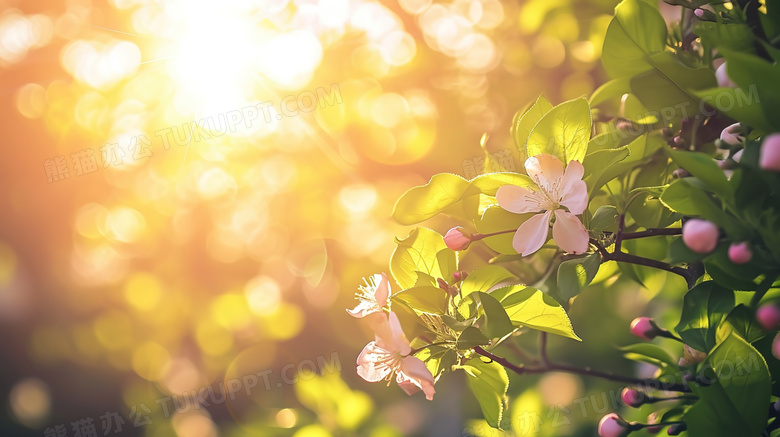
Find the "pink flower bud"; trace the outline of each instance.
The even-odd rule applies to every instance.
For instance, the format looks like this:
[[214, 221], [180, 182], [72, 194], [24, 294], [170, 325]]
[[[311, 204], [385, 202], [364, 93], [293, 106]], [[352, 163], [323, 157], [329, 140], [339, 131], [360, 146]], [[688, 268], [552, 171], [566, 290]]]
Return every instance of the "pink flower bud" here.
[[756, 312], [756, 319], [761, 326], [766, 330], [776, 330], [780, 324], [780, 309], [775, 303], [768, 303], [759, 307]]
[[778, 334], [774, 339], [772, 345], [772, 352], [775, 358], [776, 358], [780, 359], [780, 334]]
[[683, 423], [679, 423], [669, 427], [667, 430], [667, 434], [671, 436], [674, 436], [678, 435], [687, 429], [687, 424]]
[[768, 136], [764, 139], [760, 150], [759, 165], [763, 170], [780, 171], [780, 133], [776, 133]]
[[719, 231], [716, 225], [706, 220], [698, 219], [691, 219], [686, 221], [682, 228], [682, 238], [687, 247], [693, 251], [699, 253], [704, 254], [712, 252], [715, 248], [717, 244], [719, 236]]
[[743, 137], [740, 133], [741, 129], [741, 123], [735, 123], [722, 130], [720, 136], [720, 140], [724, 142], [729, 145], [738, 145], [742, 143]]
[[460, 251], [464, 250], [468, 248], [471, 242], [471, 235], [465, 231], [462, 227], [456, 227], [451, 229], [445, 234], [444, 239], [445, 243], [450, 250], [456, 251]]
[[747, 242], [741, 242], [739, 243], [732, 243], [728, 250], [728, 256], [731, 261], [736, 264], [744, 264], [748, 262], [752, 259], [752, 252]]
[[456, 282], [459, 282], [465, 279], [468, 275], [465, 271], [457, 271], [453, 273], [453, 276]]
[[727, 63], [725, 61], [722, 65], [717, 68], [715, 73], [718, 86], [720, 87], [733, 88], [738, 88], [738, 85], [731, 80], [727, 74], [726, 67]]
[[659, 333], [659, 329], [652, 319], [648, 317], [640, 317], [633, 320], [630, 326], [631, 333], [643, 339], [650, 340], [656, 337]]
[[639, 408], [644, 402], [645, 398], [645, 394], [635, 389], [625, 387], [621, 393], [621, 399], [624, 404], [630, 407]]
[[624, 437], [629, 434], [628, 423], [615, 413], [609, 413], [600, 420], [598, 427], [598, 433], [600, 437]]
[[702, 18], [704, 15], [704, 10], [700, 8], [698, 8], [694, 10], [694, 14], [699, 18]]

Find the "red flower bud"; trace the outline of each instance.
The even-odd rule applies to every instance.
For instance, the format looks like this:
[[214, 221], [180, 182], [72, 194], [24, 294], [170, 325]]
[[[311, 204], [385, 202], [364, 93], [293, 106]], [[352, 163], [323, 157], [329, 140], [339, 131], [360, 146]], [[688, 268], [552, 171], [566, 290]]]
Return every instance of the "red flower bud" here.
[[760, 150], [759, 165], [762, 169], [767, 170], [780, 172], [780, 133], [776, 133], [767, 136], [763, 141]]
[[643, 339], [650, 340], [656, 337], [659, 333], [659, 329], [655, 323], [652, 318], [646, 317], [640, 317], [633, 320], [630, 326], [631, 333]]
[[624, 404], [630, 407], [639, 408], [644, 402], [645, 398], [645, 394], [635, 389], [625, 387], [621, 393], [621, 399]]
[[744, 264], [748, 262], [752, 259], [752, 252], [747, 242], [741, 242], [739, 243], [732, 243], [728, 250], [728, 256], [731, 261], [736, 264]]
[[775, 303], [769, 303], [763, 305], [756, 310], [756, 319], [761, 326], [766, 330], [776, 330], [780, 324], [780, 309]]
[[718, 226], [706, 220], [698, 219], [691, 219], [686, 221], [682, 228], [682, 238], [687, 247], [693, 251], [699, 253], [704, 254], [712, 252], [717, 245], [719, 234]]
[[462, 227], [456, 227], [451, 229], [446, 233], [444, 237], [444, 241], [448, 248], [454, 251], [460, 251], [464, 250], [468, 248], [471, 242], [471, 235], [465, 231]]
[[598, 433], [600, 437], [624, 437], [629, 434], [628, 423], [615, 413], [609, 413], [600, 420], [598, 427]]

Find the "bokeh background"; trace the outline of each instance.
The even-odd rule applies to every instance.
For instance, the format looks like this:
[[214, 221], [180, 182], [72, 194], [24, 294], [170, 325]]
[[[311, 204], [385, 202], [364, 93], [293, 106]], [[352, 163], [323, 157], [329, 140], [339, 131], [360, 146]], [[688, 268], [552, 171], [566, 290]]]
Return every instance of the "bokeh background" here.
[[[426, 436], [489, 435], [461, 374], [444, 375], [433, 403], [406, 395], [394, 385], [368, 384], [355, 376], [354, 359], [372, 334], [345, 312], [364, 277], [386, 270], [394, 239], [409, 232], [389, 218], [397, 196], [440, 171], [474, 177], [485, 153], [500, 154], [507, 169], [523, 167], [508, 133], [513, 114], [543, 93], [554, 103], [589, 94], [605, 79], [599, 60], [602, 40], [616, 0], [452, 0], [222, 0], [0, 0], [0, 151], [0, 436], [297, 436]], [[572, 312], [573, 325], [587, 346], [553, 338], [551, 354], [561, 359], [628, 372], [635, 370], [612, 346], [627, 342], [627, 330], [614, 329], [640, 313], [666, 280], [661, 274], [654, 290], [614, 281], [580, 297]], [[531, 412], [544, 422], [523, 435], [595, 435], [594, 424], [609, 407], [601, 399], [611, 386], [562, 374], [512, 379], [513, 418]], [[219, 402], [218, 389], [249, 375], [269, 375], [250, 390]], [[232, 113], [243, 117], [234, 130], [215, 135], [213, 122]], [[264, 103], [269, 115], [250, 123], [243, 107]], [[212, 396], [210, 405], [192, 403], [193, 392]], [[442, 218], [428, 225], [442, 232], [453, 224]], [[517, 360], [535, 343], [520, 339]], [[590, 398], [588, 413], [575, 401]]]

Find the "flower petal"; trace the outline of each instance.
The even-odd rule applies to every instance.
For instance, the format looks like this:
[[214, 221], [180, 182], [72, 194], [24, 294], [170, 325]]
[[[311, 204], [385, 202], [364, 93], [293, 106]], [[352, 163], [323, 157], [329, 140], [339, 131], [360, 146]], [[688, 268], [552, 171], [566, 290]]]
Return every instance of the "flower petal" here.
[[563, 165], [556, 156], [548, 154], [538, 154], [527, 159], [525, 163], [525, 167], [528, 175], [536, 182], [539, 187], [549, 193], [553, 191], [554, 184], [563, 177], [564, 172]]
[[390, 335], [389, 337], [384, 333], [380, 337], [380, 331], [375, 331], [377, 337], [381, 339], [380, 344], [386, 345], [391, 352], [399, 352], [403, 355], [407, 355], [411, 350], [409, 343], [402, 329], [397, 315], [391, 311], [388, 319], [390, 331]]
[[364, 347], [357, 359], [357, 372], [360, 377], [369, 382], [377, 382], [383, 380], [390, 374], [393, 369], [389, 364], [391, 361], [391, 354], [375, 342], [372, 341]]
[[384, 272], [379, 275], [375, 275], [375, 280], [378, 284], [375, 292], [375, 296], [377, 304], [381, 308], [387, 305], [388, 300], [390, 292], [389, 280]]
[[378, 312], [376, 306], [372, 303], [364, 301], [361, 301], [355, 308], [351, 310], [349, 309], [345, 310], [352, 316], [358, 318], [364, 318], [369, 314]]
[[382, 347], [388, 350], [392, 350], [393, 338], [393, 334], [388, 320], [388, 316], [383, 312], [371, 312], [366, 315], [364, 319], [375, 334], [375, 341]]
[[588, 197], [587, 186], [585, 182], [581, 180], [577, 180], [572, 183], [568, 187], [563, 193], [562, 198], [559, 203], [569, 209], [572, 214], [577, 215], [582, 214], [587, 207], [588, 203]]
[[423, 390], [428, 401], [432, 400], [435, 393], [434, 384], [434, 378], [427, 366], [418, 358], [409, 355], [402, 360], [399, 371], [397, 375], [397, 382], [408, 394], [412, 394], [418, 390], [410, 391], [411, 387], [404, 387], [404, 383], [410, 382]]
[[515, 233], [512, 244], [514, 249], [523, 256], [527, 256], [535, 252], [541, 248], [547, 240], [551, 210], [544, 213], [535, 215], [522, 224]]
[[562, 188], [564, 192], [573, 184], [578, 181], [581, 181], [584, 174], [584, 167], [579, 161], [573, 160], [575, 161], [570, 161], [566, 167], [564, 174], [562, 178]]
[[588, 247], [589, 235], [581, 221], [572, 213], [562, 210], [555, 210], [556, 221], [553, 225], [553, 238], [560, 248], [569, 253], [576, 254], [581, 254], [587, 251]]
[[496, 199], [500, 207], [510, 212], [519, 214], [533, 212], [540, 212], [542, 209], [538, 201], [535, 200], [533, 194], [530, 190], [514, 185], [506, 185], [499, 187], [496, 193]]
[[396, 381], [401, 389], [403, 389], [406, 394], [410, 396], [420, 391], [420, 387], [414, 383], [411, 379], [404, 378], [400, 372], [397, 375]]

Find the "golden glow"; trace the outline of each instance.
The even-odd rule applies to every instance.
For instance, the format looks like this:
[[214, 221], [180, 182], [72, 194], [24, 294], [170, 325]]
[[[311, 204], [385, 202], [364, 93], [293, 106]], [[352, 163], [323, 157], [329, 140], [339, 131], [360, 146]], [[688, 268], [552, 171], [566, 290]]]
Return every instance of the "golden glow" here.
[[[462, 173], [461, 161], [479, 155], [478, 138], [485, 132], [504, 132], [514, 112], [541, 92], [555, 101], [589, 92], [610, 15], [596, 15], [590, 22], [572, 14], [566, 0], [526, 0], [516, 3], [493, 0], [400, 0], [396, 6], [370, 0], [229, 0], [217, 7], [209, 0], [71, 0], [31, 15], [25, 2], [0, 12], [0, 67], [7, 78], [9, 124], [37, 150], [34, 163], [22, 147], [12, 150], [4, 163], [27, 172], [2, 193], [10, 228], [30, 222], [36, 239], [28, 244], [23, 233], [0, 244], [0, 317], [6, 322], [49, 320], [40, 326], [29, 326], [29, 346], [8, 356], [68, 371], [78, 365], [114, 377], [128, 407], [142, 403], [155, 410], [155, 399], [263, 371], [317, 357], [304, 351], [359, 350], [355, 322], [342, 311], [366, 271], [386, 271], [394, 239], [406, 233], [391, 220], [393, 201], [411, 186], [424, 184], [433, 172]], [[246, 418], [259, 436], [269, 428], [301, 436], [420, 434], [420, 429], [394, 432], [388, 424], [360, 424], [353, 411], [370, 414], [371, 400], [334, 383], [316, 389], [336, 395], [343, 404], [323, 413], [313, 403], [290, 408], [297, 385], [251, 397], [251, 410], [234, 404], [233, 418]], [[234, 435], [235, 423], [191, 413], [161, 417], [139, 432], [152, 437]], [[240, 115], [251, 105], [263, 105], [268, 113], [221, 135], [208, 120]], [[43, 158], [61, 157], [70, 169], [70, 178], [46, 184]], [[10, 401], [8, 410], [24, 425], [25, 411], [44, 411], [42, 402]], [[77, 175], [73, 155], [91, 149], [95, 162], [94, 173]], [[154, 154], [139, 158], [129, 144], [134, 135], [146, 135]], [[118, 163], [104, 163], [103, 145], [117, 143], [124, 154]], [[309, 112], [284, 113], [284, 108], [299, 108], [302, 94], [317, 97]], [[56, 394], [80, 406], [91, 393], [72, 390], [65, 394]], [[317, 322], [333, 326], [333, 344], [321, 345], [323, 329]], [[323, 88], [339, 89], [323, 101]], [[34, 208], [29, 199], [47, 200]]]
[[148, 311], [156, 308], [160, 302], [162, 295], [162, 289], [161, 285], [155, 276], [145, 273], [136, 273], [127, 280], [124, 289], [124, 296], [127, 302], [133, 307], [139, 310]]
[[165, 374], [170, 362], [170, 356], [167, 350], [159, 344], [154, 342], [146, 342], [137, 347], [134, 352], [132, 358], [132, 368], [140, 377], [150, 381], [159, 381]]
[[207, 102], [215, 99], [240, 98], [250, 90], [246, 89], [252, 79], [253, 63], [257, 58], [256, 48], [261, 36], [252, 20], [235, 10], [209, 7], [205, 1], [175, 1], [167, 8], [169, 20], [183, 26], [177, 32], [171, 58], [168, 62], [169, 72], [181, 91]]
[[297, 416], [294, 410], [287, 408], [280, 410], [276, 413], [275, 418], [277, 425], [282, 428], [292, 428], [296, 425], [297, 421]]
[[50, 411], [51, 397], [48, 387], [42, 380], [35, 378], [27, 378], [15, 384], [11, 390], [9, 397], [11, 410], [16, 418], [24, 424], [30, 426], [34, 426], [46, 419]]

